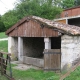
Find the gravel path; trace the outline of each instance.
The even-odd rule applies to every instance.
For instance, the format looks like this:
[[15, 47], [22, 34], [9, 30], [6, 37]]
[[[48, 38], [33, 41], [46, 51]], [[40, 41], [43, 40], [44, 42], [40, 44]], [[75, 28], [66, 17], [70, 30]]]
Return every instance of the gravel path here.
[[12, 61], [11, 64], [15, 64], [17, 65], [13, 67], [14, 69], [23, 70], [27, 70], [31, 68], [39, 70], [40, 68], [30, 65], [24, 64], [22, 64], [18, 61]]
[[9, 39], [7, 38], [4, 38], [0, 39], [0, 41], [4, 41]]

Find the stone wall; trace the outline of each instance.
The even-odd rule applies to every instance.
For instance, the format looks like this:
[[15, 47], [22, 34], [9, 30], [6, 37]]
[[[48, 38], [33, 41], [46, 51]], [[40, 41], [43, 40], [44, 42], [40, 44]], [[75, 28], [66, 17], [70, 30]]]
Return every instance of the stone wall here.
[[41, 68], [45, 67], [44, 66], [44, 59], [35, 58], [24, 56], [23, 58], [23, 62], [26, 64], [35, 66]]
[[34, 37], [28, 37], [30, 38], [26, 37], [24, 38], [23, 39], [23, 50], [24, 56], [32, 57], [35, 58], [39, 58], [43, 57], [44, 45], [44, 38], [34, 38], [36, 37], [32, 38]]
[[[79, 61], [79, 58], [80, 58], [80, 36], [68, 36], [68, 35], [64, 35], [61, 37], [61, 68], [62, 70], [67, 70], [70, 69], [72, 67], [72, 65], [74, 65], [75, 64], [75, 61], [76, 63]], [[76, 62], [77, 61], [77, 62]]]
[[18, 56], [18, 38], [16, 37], [8, 37], [8, 52], [11, 53], [11, 58], [12, 60], [16, 60]]

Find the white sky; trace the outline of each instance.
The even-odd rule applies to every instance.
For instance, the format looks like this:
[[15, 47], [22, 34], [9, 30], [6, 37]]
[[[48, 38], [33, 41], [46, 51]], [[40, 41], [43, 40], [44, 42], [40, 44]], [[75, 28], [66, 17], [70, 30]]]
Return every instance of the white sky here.
[[0, 0], [0, 14], [2, 15], [9, 10], [13, 9], [14, 7], [14, 3], [18, 0]]

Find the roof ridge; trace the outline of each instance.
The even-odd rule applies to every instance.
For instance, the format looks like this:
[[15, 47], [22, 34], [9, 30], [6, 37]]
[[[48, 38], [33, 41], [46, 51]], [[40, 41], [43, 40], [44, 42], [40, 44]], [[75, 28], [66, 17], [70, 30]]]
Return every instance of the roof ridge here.
[[43, 18], [35, 16], [27, 16], [29, 17], [25, 17], [19, 21], [19, 22], [14, 25], [9, 29], [6, 31], [6, 34], [8, 34], [17, 27], [22, 24], [26, 21], [32, 20], [36, 20], [42, 24], [47, 25], [48, 28], [53, 28], [54, 30], [54, 28], [58, 30], [59, 32], [72, 35], [80, 35], [80, 27], [72, 25], [65, 24], [57, 22], [55, 22], [52, 20], [50, 20]]

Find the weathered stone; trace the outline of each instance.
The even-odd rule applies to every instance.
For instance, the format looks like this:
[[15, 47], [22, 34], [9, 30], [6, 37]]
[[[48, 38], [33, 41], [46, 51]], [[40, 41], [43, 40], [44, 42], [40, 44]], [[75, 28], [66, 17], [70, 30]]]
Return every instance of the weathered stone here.
[[43, 68], [44, 64], [44, 60], [43, 59], [35, 58], [24, 56], [24, 59], [23, 60], [25, 64], [33, 65], [34, 66], [38, 67]]
[[11, 60], [16, 60], [18, 56], [18, 39], [14, 37], [8, 37], [8, 52], [11, 53]]
[[62, 40], [63, 45], [64, 44], [69, 43], [73, 43], [73, 40], [72, 39], [68, 40], [69, 39], [66, 39]]
[[72, 36], [64, 35], [61, 37], [62, 40], [67, 39], [73, 39], [73, 37]]
[[[78, 58], [80, 58], [80, 36], [71, 36], [63, 35], [61, 39], [62, 40], [61, 43], [61, 54], [62, 52], [61, 59], [61, 69], [68, 68], [68, 69], [72, 66], [72, 62]], [[66, 65], [66, 66], [65, 67], [65, 65]]]
[[68, 43], [60, 45], [63, 47], [61, 48], [75, 48], [75, 44], [73, 42], [72, 44], [70, 43], [71, 44]]

